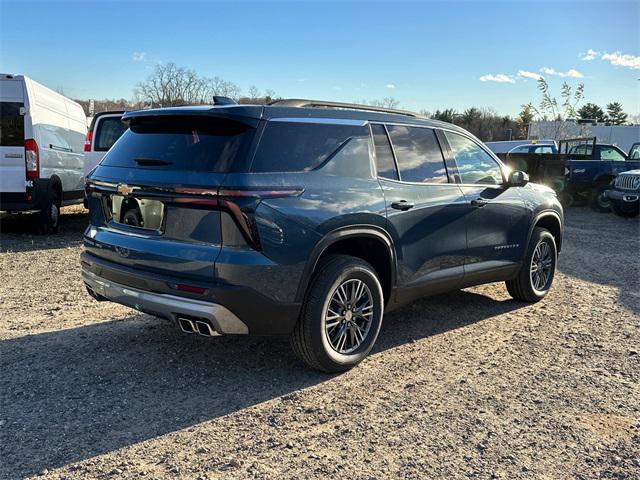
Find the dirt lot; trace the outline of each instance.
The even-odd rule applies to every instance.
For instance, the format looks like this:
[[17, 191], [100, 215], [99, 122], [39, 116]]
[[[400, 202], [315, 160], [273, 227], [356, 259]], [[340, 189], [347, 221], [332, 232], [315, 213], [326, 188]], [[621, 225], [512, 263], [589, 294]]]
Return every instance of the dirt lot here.
[[285, 339], [222, 337], [209, 339], [181, 334], [173, 325], [113, 304], [95, 302], [85, 293], [79, 275], [80, 236], [88, 217], [79, 209], [69, 209], [63, 217], [61, 236], [45, 238], [31, 235], [18, 223], [2, 221], [0, 261], [0, 479], [40, 476], [46, 478], [174, 478], [197, 479], [232, 478], [466, 478], [545, 479], [640, 478], [640, 223], [576, 208], [568, 212], [565, 244], [554, 289], [542, 303], [531, 306], [511, 301], [502, 284], [483, 286], [424, 300], [387, 316], [374, 352], [358, 369], [336, 377], [306, 370], [293, 356]]

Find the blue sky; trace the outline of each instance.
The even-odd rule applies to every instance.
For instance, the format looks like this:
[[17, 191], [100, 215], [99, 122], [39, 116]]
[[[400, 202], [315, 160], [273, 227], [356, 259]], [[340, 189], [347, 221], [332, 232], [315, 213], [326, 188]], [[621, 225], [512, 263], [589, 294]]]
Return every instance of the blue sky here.
[[436, 2], [204, 2], [137, 1], [101, 2], [11, 2], [0, 0], [0, 72], [24, 73], [52, 88], [62, 87], [68, 96], [79, 98], [132, 98], [134, 85], [148, 75], [156, 63], [172, 61], [207, 76], [219, 76], [237, 84], [246, 91], [250, 85], [273, 90], [280, 96], [350, 101], [394, 96], [403, 108], [432, 110], [450, 107], [460, 110], [470, 106], [492, 107], [501, 114], [516, 115], [523, 103], [540, 100], [533, 77], [542, 73], [557, 93], [563, 80], [573, 85], [584, 81], [587, 100], [603, 105], [617, 99], [629, 114], [640, 114], [640, 2], [460, 1]]

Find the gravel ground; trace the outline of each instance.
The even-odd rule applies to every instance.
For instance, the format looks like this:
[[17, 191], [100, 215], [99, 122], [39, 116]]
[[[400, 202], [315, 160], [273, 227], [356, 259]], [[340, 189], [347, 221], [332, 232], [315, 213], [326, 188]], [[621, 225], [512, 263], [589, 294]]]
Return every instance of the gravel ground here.
[[60, 236], [46, 238], [34, 236], [17, 222], [2, 221], [0, 258], [0, 478], [174, 478], [197, 479], [236, 478], [466, 478], [545, 479], [640, 478], [640, 223], [575, 207], [568, 212], [565, 245], [553, 290], [540, 304], [528, 305], [510, 300], [502, 284], [487, 285], [423, 300], [386, 316], [376, 349], [357, 369], [335, 377], [307, 370], [294, 358], [285, 339], [234, 337], [205, 338], [181, 334], [173, 325], [117, 305], [95, 302], [85, 293], [79, 275], [80, 235], [88, 219], [81, 208], [64, 210]]

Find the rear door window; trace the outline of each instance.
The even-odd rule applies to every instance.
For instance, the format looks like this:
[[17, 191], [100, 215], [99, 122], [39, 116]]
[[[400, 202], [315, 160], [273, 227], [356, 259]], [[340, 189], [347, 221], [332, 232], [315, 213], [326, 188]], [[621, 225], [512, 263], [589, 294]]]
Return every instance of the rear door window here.
[[110, 116], [106, 116], [99, 119], [95, 133], [94, 148], [95, 151], [108, 151], [113, 145], [128, 128], [121, 120], [121, 117]]
[[118, 167], [197, 171], [208, 172], [227, 172], [235, 160], [243, 157], [247, 154], [255, 129], [234, 121], [208, 118], [171, 116], [173, 117], [144, 117], [134, 118], [120, 140], [116, 142], [102, 161], [102, 165]]
[[443, 155], [434, 131], [429, 128], [425, 128], [396, 125], [389, 125], [387, 127], [398, 165], [401, 181], [428, 183], [449, 183]]
[[374, 142], [376, 162], [377, 174], [380, 177], [394, 180], [398, 180], [398, 175], [393, 154], [386, 131], [384, 126], [379, 124], [372, 124], [371, 129]]
[[0, 102], [0, 146], [24, 146], [24, 116], [20, 114], [20, 108], [24, 106], [24, 103], [13, 102]]
[[256, 173], [279, 172], [304, 172], [313, 170], [323, 165], [327, 160], [350, 140], [359, 137], [368, 137], [368, 129], [363, 126], [317, 123], [298, 121], [287, 121], [271, 120], [266, 125], [255, 156], [252, 163], [251, 171]]

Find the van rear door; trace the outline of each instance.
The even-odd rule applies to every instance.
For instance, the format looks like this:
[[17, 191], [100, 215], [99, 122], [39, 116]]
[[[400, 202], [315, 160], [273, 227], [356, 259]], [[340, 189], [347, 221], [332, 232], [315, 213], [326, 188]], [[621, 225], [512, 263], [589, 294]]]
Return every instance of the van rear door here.
[[0, 82], [0, 192], [26, 192], [25, 182], [26, 178], [25, 161], [25, 134], [24, 97], [24, 83], [20, 80], [2, 78]]

